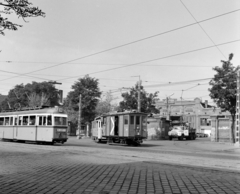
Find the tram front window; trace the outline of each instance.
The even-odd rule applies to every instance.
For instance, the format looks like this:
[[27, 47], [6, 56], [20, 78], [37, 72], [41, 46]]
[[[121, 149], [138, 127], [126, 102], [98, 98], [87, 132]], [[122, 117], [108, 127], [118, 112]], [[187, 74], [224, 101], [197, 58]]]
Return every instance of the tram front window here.
[[65, 117], [54, 117], [54, 121], [55, 125], [62, 125], [66, 126], [67, 124], [67, 118]]

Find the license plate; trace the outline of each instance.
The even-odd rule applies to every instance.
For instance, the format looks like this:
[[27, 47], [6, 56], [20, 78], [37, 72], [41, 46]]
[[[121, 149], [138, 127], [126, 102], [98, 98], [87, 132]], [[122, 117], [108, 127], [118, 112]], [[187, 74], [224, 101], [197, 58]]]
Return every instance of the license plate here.
[[66, 132], [66, 129], [57, 129], [57, 132]]

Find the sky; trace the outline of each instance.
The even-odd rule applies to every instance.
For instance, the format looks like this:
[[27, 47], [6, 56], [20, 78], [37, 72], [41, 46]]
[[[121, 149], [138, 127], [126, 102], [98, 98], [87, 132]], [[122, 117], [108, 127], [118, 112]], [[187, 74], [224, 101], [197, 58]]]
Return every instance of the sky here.
[[99, 86], [103, 94], [110, 91], [117, 102], [122, 100], [121, 93], [128, 88], [133, 87], [140, 78], [144, 88], [148, 93], [159, 92], [158, 96], [161, 100], [169, 97], [177, 99], [192, 100], [197, 97], [203, 101], [208, 100], [210, 105], [213, 101], [209, 96], [209, 81], [216, 73], [213, 67], [222, 65], [221, 60], [227, 60], [230, 53], [234, 54], [232, 62], [234, 66], [240, 65], [240, 0], [234, 0], [114, 0], [40, 0], [30, 1], [46, 13], [46, 17], [29, 18], [25, 21], [12, 15], [8, 16], [13, 22], [24, 25], [16, 31], [5, 31], [5, 36], [0, 36], [0, 94], [5, 95], [18, 84], [26, 84], [34, 81], [38, 82], [54, 80], [63, 84], [55, 86], [63, 91], [64, 97], [71, 91], [71, 87], [78, 79], [88, 75], [99, 80]]

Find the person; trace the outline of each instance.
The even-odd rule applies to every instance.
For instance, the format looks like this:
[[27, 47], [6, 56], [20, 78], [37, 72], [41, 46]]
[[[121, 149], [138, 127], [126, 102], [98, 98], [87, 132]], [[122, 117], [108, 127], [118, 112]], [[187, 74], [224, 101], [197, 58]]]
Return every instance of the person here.
[[35, 118], [30, 118], [30, 122], [29, 125], [35, 125]]
[[52, 117], [48, 117], [47, 124], [48, 125], [52, 125], [51, 118]]

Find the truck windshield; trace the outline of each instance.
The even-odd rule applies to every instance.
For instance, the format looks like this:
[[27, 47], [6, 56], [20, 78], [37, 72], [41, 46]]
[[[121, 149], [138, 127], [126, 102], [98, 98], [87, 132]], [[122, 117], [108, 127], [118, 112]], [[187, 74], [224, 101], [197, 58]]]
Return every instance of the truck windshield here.
[[181, 127], [179, 126], [173, 126], [173, 130], [181, 130]]

